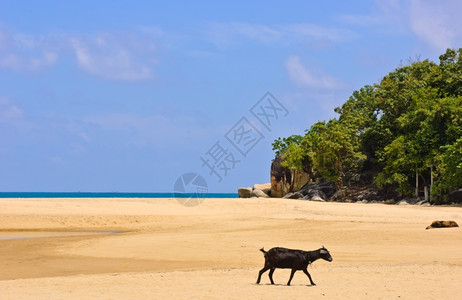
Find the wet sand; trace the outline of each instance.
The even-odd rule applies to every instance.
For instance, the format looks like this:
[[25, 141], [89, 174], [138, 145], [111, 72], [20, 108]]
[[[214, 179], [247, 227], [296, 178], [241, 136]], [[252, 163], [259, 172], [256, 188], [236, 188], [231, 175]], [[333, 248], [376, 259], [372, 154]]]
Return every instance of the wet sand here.
[[[453, 220], [462, 224], [462, 207], [444, 207], [392, 206], [378, 204], [322, 203], [280, 199], [206, 199], [202, 205], [191, 208], [182, 206], [174, 199], [0, 199], [0, 299], [227, 299], [346, 299], [458, 299], [462, 293], [462, 228], [425, 229], [433, 220]], [[301, 272], [296, 273], [290, 287], [286, 286], [290, 271], [277, 269], [274, 274], [275, 286], [270, 285], [267, 273], [263, 275], [261, 285], [255, 284], [258, 272], [263, 266], [263, 254], [257, 249], [278, 246], [308, 250], [317, 249], [323, 245], [329, 249], [334, 259], [332, 263], [320, 260], [308, 268], [317, 286], [309, 286], [308, 278]]]

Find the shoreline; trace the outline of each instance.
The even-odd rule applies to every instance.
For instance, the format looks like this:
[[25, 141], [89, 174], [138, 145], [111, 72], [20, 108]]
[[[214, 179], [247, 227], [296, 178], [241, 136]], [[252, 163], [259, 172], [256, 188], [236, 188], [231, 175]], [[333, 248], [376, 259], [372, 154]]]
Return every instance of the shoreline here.
[[[229, 299], [248, 298], [256, 295], [260, 298], [301, 298], [308, 293], [315, 299], [337, 299], [357, 295], [356, 299], [403, 297], [407, 299], [438, 298], [456, 298], [462, 291], [458, 279], [462, 274], [462, 245], [460, 228], [424, 229], [433, 221], [439, 219], [453, 219], [459, 223], [462, 219], [462, 209], [458, 207], [371, 204], [301, 201], [277, 198], [209, 198], [197, 207], [183, 207], [175, 199], [157, 198], [100, 198], [96, 201], [72, 198], [9, 199], [3, 198], [0, 202], [0, 235], [8, 231], [70, 231], [83, 230], [91, 234], [23, 239], [0, 240], [0, 294], [7, 299], [91, 298], [95, 299], [144, 298], [188, 299], [192, 297], [210, 299], [222, 298]], [[255, 285], [256, 276], [264, 261], [259, 249], [277, 246], [307, 250], [317, 249], [323, 245], [329, 249], [334, 259], [332, 263], [321, 261], [310, 266], [310, 272], [317, 286], [312, 288], [302, 271], [295, 274], [292, 287], [285, 287], [290, 270], [277, 269], [274, 276], [276, 286], [269, 285], [267, 272], [262, 276], [262, 284]], [[98, 232], [121, 231], [120, 235], [92, 234]], [[432, 284], [422, 285], [431, 277]]]

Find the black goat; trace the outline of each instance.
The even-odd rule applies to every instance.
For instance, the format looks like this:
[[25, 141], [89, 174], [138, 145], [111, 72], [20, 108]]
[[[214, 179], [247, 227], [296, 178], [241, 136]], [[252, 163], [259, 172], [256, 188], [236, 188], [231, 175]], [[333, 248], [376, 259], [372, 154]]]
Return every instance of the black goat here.
[[262, 274], [270, 269], [269, 276], [272, 285], [274, 282], [272, 276], [276, 268], [288, 268], [292, 269], [288, 284], [289, 286], [296, 270], [302, 270], [309, 278], [311, 285], [315, 285], [307, 269], [308, 265], [321, 258], [330, 262], [333, 260], [328, 250], [324, 247], [317, 250], [311, 251], [296, 250], [278, 247], [276, 247], [267, 251], [260, 249], [264, 254], [265, 258], [265, 265], [259, 272], [258, 278], [256, 283], [259, 284], [261, 279]]

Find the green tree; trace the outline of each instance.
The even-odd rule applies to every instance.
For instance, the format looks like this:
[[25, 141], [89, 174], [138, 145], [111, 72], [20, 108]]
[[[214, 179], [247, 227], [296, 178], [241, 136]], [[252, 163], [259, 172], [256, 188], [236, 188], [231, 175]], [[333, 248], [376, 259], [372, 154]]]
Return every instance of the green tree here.
[[335, 118], [327, 122], [319, 122], [313, 125], [307, 135], [308, 143], [311, 147], [310, 152], [310, 157], [313, 164], [313, 168], [322, 176], [334, 182], [339, 186], [343, 185], [343, 180], [347, 172], [356, 172], [360, 169], [361, 162], [365, 159], [365, 155], [360, 152], [360, 147], [359, 138], [352, 126], [350, 127], [348, 123], [345, 124]]
[[436, 198], [438, 202], [444, 202], [447, 198], [448, 191], [453, 190], [461, 186], [462, 173], [462, 138], [460, 138], [453, 143], [453, 144], [440, 147], [443, 151], [442, 154], [438, 157], [439, 161], [437, 171], [439, 174], [439, 180], [435, 183], [435, 187], [432, 190], [432, 195]]
[[282, 138], [280, 137], [275, 140], [272, 144], [273, 147], [272, 150], [275, 151], [275, 155], [277, 156], [282, 153], [286, 151], [291, 145], [299, 146], [304, 138], [300, 135], [293, 135], [286, 138]]
[[376, 172], [375, 183], [382, 188], [392, 188], [404, 195], [412, 195], [416, 188], [429, 187], [434, 181], [435, 185], [431, 190], [435, 202], [442, 202], [449, 191], [462, 186], [462, 48], [457, 50], [449, 49], [441, 55], [439, 64], [426, 60], [413, 62], [408, 65], [402, 66], [389, 73], [377, 84], [365, 86], [352, 94], [342, 106], [335, 109], [339, 116], [328, 121], [317, 122], [306, 131], [304, 136], [296, 135], [276, 140], [273, 147], [277, 154], [284, 153], [284, 163], [288, 168], [299, 169], [308, 168], [320, 176], [325, 177], [342, 185], [347, 173], [351, 173], [370, 170]]

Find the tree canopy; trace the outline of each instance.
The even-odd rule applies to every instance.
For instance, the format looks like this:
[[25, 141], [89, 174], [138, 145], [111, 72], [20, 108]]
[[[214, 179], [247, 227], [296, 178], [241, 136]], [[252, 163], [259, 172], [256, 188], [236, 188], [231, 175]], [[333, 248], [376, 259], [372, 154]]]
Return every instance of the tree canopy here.
[[285, 166], [294, 169], [304, 169], [336, 182], [338, 186], [348, 184], [348, 180], [355, 176], [360, 176], [366, 172], [373, 172], [373, 184], [382, 189], [391, 189], [402, 195], [414, 195], [420, 188], [429, 187], [433, 201], [441, 203], [447, 200], [447, 193], [462, 186], [462, 48], [457, 50], [449, 49], [439, 57], [439, 64], [427, 60], [411, 62], [410, 64], [398, 67], [387, 75], [378, 83], [367, 85], [352, 94], [342, 106], [334, 109], [339, 117], [326, 121], [317, 122], [307, 129], [304, 136], [296, 135], [276, 140], [273, 144], [276, 155], [283, 153]]

